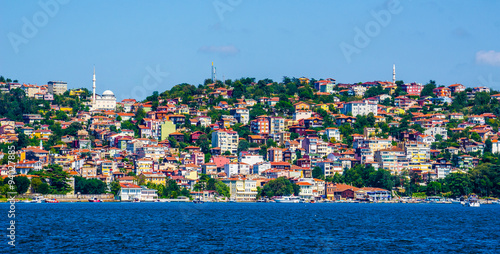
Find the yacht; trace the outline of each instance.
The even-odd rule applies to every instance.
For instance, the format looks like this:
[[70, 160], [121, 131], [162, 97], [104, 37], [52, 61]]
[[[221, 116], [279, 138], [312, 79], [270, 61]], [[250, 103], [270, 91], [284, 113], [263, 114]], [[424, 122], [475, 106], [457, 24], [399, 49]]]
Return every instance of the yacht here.
[[480, 207], [480, 204], [478, 199], [476, 195], [471, 195], [464, 203], [465, 206], [470, 207]]
[[283, 197], [279, 199], [275, 199], [275, 202], [278, 203], [298, 203], [300, 202], [300, 198], [299, 197], [289, 196], [285, 196], [287, 197]]

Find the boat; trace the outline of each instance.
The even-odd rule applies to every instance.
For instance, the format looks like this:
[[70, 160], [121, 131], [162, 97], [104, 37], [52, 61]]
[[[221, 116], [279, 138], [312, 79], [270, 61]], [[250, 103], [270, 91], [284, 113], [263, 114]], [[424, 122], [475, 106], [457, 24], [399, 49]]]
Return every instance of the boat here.
[[60, 202], [56, 199], [45, 199], [45, 201], [44, 199], [45, 203], [58, 203]]
[[232, 203], [236, 203], [236, 200], [234, 199], [229, 199], [229, 201], [227, 202]]
[[204, 201], [200, 199], [197, 199], [193, 200], [193, 203], [198, 204], [203, 204], [204, 202]]
[[104, 202], [102, 200], [95, 197], [94, 198], [87, 200], [90, 202]]
[[139, 198], [135, 198], [131, 201], [134, 203], [140, 202]]
[[257, 200], [257, 202], [264, 203], [270, 202], [270, 201], [267, 197], [265, 198], [261, 198]]
[[42, 203], [42, 201], [46, 200], [42, 197], [44, 196], [35, 196], [35, 198], [29, 202], [34, 203]]
[[470, 207], [480, 207], [480, 204], [478, 199], [476, 195], [471, 195], [464, 203], [465, 206]]
[[291, 196], [287, 196], [277, 199], [275, 199], [275, 202], [278, 203], [298, 203], [300, 202], [300, 198], [299, 197]]

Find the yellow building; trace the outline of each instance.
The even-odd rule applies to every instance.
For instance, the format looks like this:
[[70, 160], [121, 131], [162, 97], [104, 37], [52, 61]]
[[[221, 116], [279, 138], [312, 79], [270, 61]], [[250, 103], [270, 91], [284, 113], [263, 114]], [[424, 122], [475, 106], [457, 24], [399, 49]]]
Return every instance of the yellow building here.
[[161, 173], [142, 173], [141, 175], [145, 177], [145, 181], [148, 182], [150, 182], [159, 185], [165, 185], [166, 183], [166, 175]]
[[295, 110], [308, 110], [310, 109], [310, 105], [306, 103], [302, 102], [299, 102], [294, 104]]
[[61, 107], [59, 108], [61, 111], [68, 112], [72, 112], [73, 109], [69, 107]]
[[389, 107], [388, 109], [387, 107], [387, 111], [388, 113], [399, 114], [405, 114], [405, 110], [401, 108], [395, 107]]
[[414, 170], [418, 170], [422, 172], [423, 173], [434, 172], [432, 169], [432, 164], [429, 162], [411, 162], [409, 165], [409, 169]]
[[193, 180], [197, 180], [198, 178], [198, 172], [193, 170], [194, 171], [190, 171], [186, 172], [186, 175], [184, 176], [186, 179]]
[[52, 131], [48, 130], [35, 130], [30, 136], [30, 138], [34, 138], [35, 137], [39, 139], [44, 138], [48, 139], [52, 135]]
[[316, 106], [328, 112], [330, 112], [329, 107], [329, 105], [327, 104], [319, 104]]
[[69, 95], [72, 96], [79, 96], [84, 93], [86, 92], [82, 89], [72, 89], [71, 91], [70, 89]]

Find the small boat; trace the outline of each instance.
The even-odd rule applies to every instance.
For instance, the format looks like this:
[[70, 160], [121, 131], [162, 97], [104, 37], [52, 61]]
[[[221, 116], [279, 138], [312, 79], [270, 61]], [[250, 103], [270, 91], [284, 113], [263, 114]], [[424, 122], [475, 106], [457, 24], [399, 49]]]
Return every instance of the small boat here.
[[45, 199], [45, 201], [44, 199], [45, 203], [58, 203], [60, 202], [56, 199]]
[[46, 200], [41, 196], [37, 196], [32, 200], [29, 202], [34, 203], [42, 203], [42, 201]]
[[95, 197], [94, 198], [87, 200], [90, 202], [104, 202], [102, 200]]
[[131, 201], [134, 203], [140, 202], [139, 198], [135, 198]]
[[285, 196], [287, 197], [283, 197], [279, 199], [275, 199], [275, 202], [278, 203], [298, 203], [300, 202], [300, 198], [299, 197], [289, 196]]
[[195, 199], [194, 201], [193, 199], [193, 203], [198, 204], [203, 204], [204, 202], [204, 201], [199, 199]]
[[229, 199], [229, 201], [227, 202], [232, 203], [236, 203], [236, 200], [234, 199]]

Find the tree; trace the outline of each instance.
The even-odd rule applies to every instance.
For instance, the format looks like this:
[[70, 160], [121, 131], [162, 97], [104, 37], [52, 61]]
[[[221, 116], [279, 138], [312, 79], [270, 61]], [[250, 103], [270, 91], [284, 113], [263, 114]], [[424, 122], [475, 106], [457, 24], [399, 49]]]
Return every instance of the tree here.
[[477, 106], [485, 106], [489, 104], [491, 99], [490, 94], [487, 92], [479, 92], [475, 93], [474, 101], [474, 105]]
[[471, 188], [470, 183], [470, 179], [468, 175], [463, 173], [450, 173], [445, 177], [444, 182], [444, 186], [446, 190], [451, 192], [454, 197], [462, 196], [467, 195], [470, 193]]
[[36, 177], [31, 180], [31, 186], [33, 189], [34, 193], [39, 193], [39, 187], [42, 183], [43, 182], [39, 179], [41, 178]]
[[221, 181], [219, 180], [217, 181], [216, 181], [214, 185], [215, 185], [215, 189], [219, 194], [223, 196], [228, 197], [230, 196], [230, 190], [228, 186]]
[[47, 170], [47, 174], [49, 178], [51, 191], [52, 192], [56, 194], [65, 194], [71, 191], [72, 189], [68, 183], [69, 179], [69, 175], [67, 172], [63, 170], [61, 166], [53, 164], [52, 164], [48, 166]]
[[421, 92], [421, 97], [434, 96], [433, 90], [436, 88], [436, 85], [435, 81], [431, 80], [430, 80], [428, 84], [425, 85]]
[[427, 186], [426, 195], [430, 196], [434, 196], [439, 194], [441, 191], [441, 183], [434, 181], [432, 182], [430, 182]]
[[75, 179], [75, 192], [79, 192], [82, 194], [103, 194], [106, 192], [107, 186], [104, 182], [98, 179], [86, 179], [82, 177], [76, 176]]
[[238, 152], [244, 151], [248, 151], [249, 146], [250, 148], [250, 144], [249, 142], [245, 140], [241, 140], [238, 144]]
[[467, 93], [464, 91], [457, 93], [453, 96], [455, 96], [451, 105], [452, 110], [459, 111], [461, 110], [468, 105], [468, 100]]
[[135, 115], [135, 121], [136, 119], [139, 124], [142, 120], [142, 119], [146, 117], [146, 113], [144, 109], [142, 107], [138, 109]]
[[485, 146], [484, 153], [491, 153], [492, 151], [492, 141], [489, 139], [485, 141]]
[[323, 170], [319, 167], [317, 166], [313, 168], [312, 173], [312, 177], [315, 178], [320, 179], [324, 179], [324, 177]]
[[482, 140], [481, 136], [476, 132], [472, 132], [471, 136], [471, 140], [472, 139], [478, 142], [481, 142]]
[[38, 191], [41, 194], [49, 194], [51, 193], [51, 189], [49, 184], [45, 183], [43, 183], [39, 186]]
[[266, 184], [265, 184], [263, 188], [259, 190], [258, 196], [262, 196], [260, 197], [266, 196], [270, 198], [274, 196], [288, 196], [293, 194], [297, 196], [298, 195], [300, 191], [300, 187], [294, 183], [293, 183], [288, 179], [284, 177], [280, 177], [278, 178], [270, 181]]
[[15, 183], [17, 192], [20, 194], [22, 194], [26, 193], [30, 186], [30, 180], [25, 176], [17, 176], [13, 178], [13, 179]]

